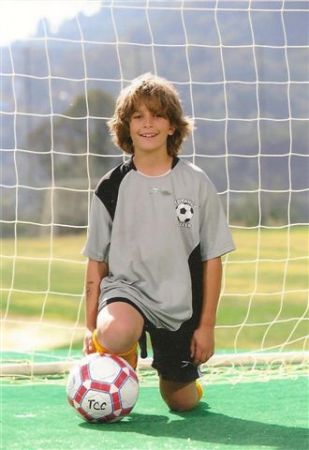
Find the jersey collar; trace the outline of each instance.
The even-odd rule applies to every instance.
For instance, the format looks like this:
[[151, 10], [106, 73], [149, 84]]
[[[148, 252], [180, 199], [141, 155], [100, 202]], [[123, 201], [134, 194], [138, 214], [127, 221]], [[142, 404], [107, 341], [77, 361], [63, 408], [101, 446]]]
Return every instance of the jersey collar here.
[[[133, 159], [133, 155], [130, 160], [129, 160], [127, 164], [128, 164], [128, 168], [137, 171], [137, 169], [135, 165]], [[179, 161], [179, 159], [176, 155], [175, 157], [173, 157], [171, 168], [172, 169], [176, 166]]]

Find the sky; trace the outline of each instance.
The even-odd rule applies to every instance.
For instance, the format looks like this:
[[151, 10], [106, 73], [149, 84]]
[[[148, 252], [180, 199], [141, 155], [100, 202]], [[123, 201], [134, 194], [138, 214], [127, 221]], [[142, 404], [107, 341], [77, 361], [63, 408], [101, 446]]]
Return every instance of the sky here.
[[39, 20], [43, 17], [47, 18], [50, 24], [52, 30], [56, 31], [63, 21], [72, 18], [79, 12], [83, 12], [90, 15], [99, 10], [100, 6], [100, 0], [0, 0], [0, 45], [6, 45], [15, 40], [25, 38], [35, 34]]

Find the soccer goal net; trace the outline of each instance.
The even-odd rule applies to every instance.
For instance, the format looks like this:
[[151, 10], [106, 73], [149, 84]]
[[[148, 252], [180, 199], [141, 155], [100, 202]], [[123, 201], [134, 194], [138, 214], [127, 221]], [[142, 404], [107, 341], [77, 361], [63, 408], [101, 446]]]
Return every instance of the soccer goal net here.
[[79, 12], [54, 30], [47, 18], [41, 18], [35, 35], [1, 46], [1, 204], [2, 317], [1, 321], [2, 373], [31, 374], [67, 370], [74, 358], [80, 357], [84, 326], [84, 273], [86, 261], [80, 253], [86, 238], [90, 202], [94, 187], [104, 173], [121, 162], [123, 155], [111, 143], [106, 123], [113, 111], [116, 95], [135, 77], [145, 72], [153, 72], [170, 80], [180, 93], [185, 113], [194, 118], [195, 128], [191, 138], [184, 144], [181, 157], [193, 162], [206, 171], [218, 189], [238, 250], [223, 258], [224, 274], [216, 330], [216, 354], [206, 366], [214, 380], [238, 370], [238, 379], [263, 372], [264, 379], [271, 373], [288, 376], [305, 370], [307, 361], [308, 313], [308, 99], [308, 4], [303, 1], [194, 1], [108, 0], [96, 3], [97, 9], [90, 14]]

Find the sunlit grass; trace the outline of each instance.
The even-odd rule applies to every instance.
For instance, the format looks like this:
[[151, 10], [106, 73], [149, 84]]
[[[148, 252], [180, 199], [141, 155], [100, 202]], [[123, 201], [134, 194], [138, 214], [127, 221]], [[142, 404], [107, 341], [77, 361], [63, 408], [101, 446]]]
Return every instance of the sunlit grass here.
[[[217, 326], [217, 347], [226, 349], [234, 347], [255, 349], [277, 347], [285, 343], [287, 349], [302, 348], [308, 330], [306, 321], [308, 285], [308, 232], [303, 226], [289, 229], [279, 229], [275, 230], [261, 229], [234, 230], [233, 234], [237, 250], [224, 258], [224, 276], [222, 294], [219, 305]], [[49, 237], [31, 238], [20, 238], [15, 242], [11, 239], [3, 240], [1, 245], [2, 267], [1, 311], [10, 319], [43, 318], [48, 321], [83, 323], [83, 291], [85, 259], [80, 253], [85, 241], [85, 234], [66, 237], [55, 237], [52, 241]]]

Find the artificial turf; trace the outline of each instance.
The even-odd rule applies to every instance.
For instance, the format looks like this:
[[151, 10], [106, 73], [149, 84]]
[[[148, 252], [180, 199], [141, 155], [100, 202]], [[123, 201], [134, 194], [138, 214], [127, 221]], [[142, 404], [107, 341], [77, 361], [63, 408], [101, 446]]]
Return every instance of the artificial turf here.
[[244, 450], [265, 449], [307, 450], [309, 446], [308, 425], [308, 378], [301, 376], [295, 379], [274, 380], [266, 382], [227, 384], [213, 384], [205, 387], [204, 399], [196, 409], [188, 413], [174, 413], [169, 411], [161, 399], [157, 387], [141, 385], [139, 400], [131, 415], [120, 422], [112, 424], [88, 424], [78, 417], [67, 403], [65, 396], [65, 380], [54, 383], [5, 383], [2, 387], [2, 448], [6, 450], [84, 450], [95, 450], [99, 449], [114, 450], [125, 449], [129, 450], [192, 449], [206, 449], [215, 450], [240, 449]]

